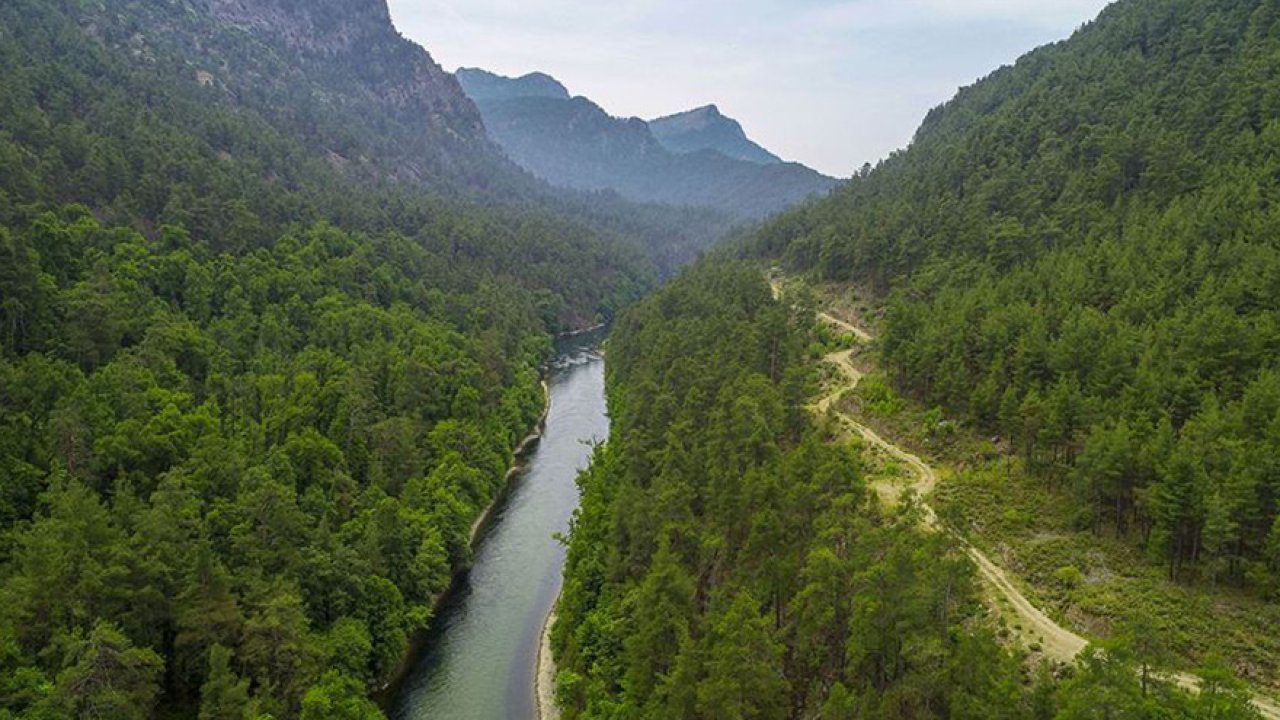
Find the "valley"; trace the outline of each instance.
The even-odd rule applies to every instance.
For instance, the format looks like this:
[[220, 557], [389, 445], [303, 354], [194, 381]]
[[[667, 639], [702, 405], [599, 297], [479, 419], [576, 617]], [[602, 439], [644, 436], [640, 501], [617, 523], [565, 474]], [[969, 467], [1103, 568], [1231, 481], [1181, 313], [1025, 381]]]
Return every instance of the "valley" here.
[[563, 341], [550, 380], [550, 409], [542, 436], [515, 476], [508, 492], [495, 508], [492, 525], [477, 536], [473, 563], [439, 614], [435, 628], [421, 643], [423, 651], [391, 704], [390, 717], [405, 720], [441, 717], [503, 717], [535, 720], [545, 717], [535, 694], [544, 623], [559, 592], [563, 549], [554, 537], [565, 532], [578, 495], [574, 480], [590, 461], [593, 446], [608, 438], [608, 422], [605, 414], [602, 359], [597, 353], [598, 334]]
[[[1272, 0], [1121, 0], [1088, 8], [1014, 2], [925, 5], [630, 3], [623, 7], [473, 2], [410, 7], [381, 0], [8, 0], [0, 5], [0, 720], [421, 720], [1255, 720], [1280, 718], [1280, 74], [1280, 4]], [[873, 147], [923, 98], [933, 104], [914, 133], [840, 179], [814, 169]], [[1019, 50], [955, 91], [954, 68], [994, 50], [971, 39], [994, 28]], [[1033, 39], [1068, 19], [1076, 30], [1031, 50]]]

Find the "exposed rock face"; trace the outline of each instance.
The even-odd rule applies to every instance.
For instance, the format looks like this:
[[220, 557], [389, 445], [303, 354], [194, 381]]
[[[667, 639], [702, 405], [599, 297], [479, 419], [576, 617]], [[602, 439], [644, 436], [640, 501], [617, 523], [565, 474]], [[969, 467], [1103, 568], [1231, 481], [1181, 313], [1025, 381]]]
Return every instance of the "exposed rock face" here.
[[77, 7], [81, 28], [104, 44], [126, 50], [143, 68], [178, 71], [200, 87], [220, 95], [207, 98], [237, 111], [257, 114], [267, 124], [327, 157], [342, 157], [344, 171], [371, 178], [417, 181], [437, 186], [482, 187], [495, 175], [518, 176], [488, 137], [479, 111], [452, 75], [444, 71], [423, 48], [399, 35], [384, 0], [92, 0]]
[[210, 13], [214, 17], [251, 32], [272, 34], [295, 49], [324, 54], [337, 54], [358, 49], [363, 45], [396, 36], [386, 0], [208, 0]]
[[732, 158], [765, 165], [782, 163], [780, 158], [749, 139], [742, 127], [737, 121], [722, 114], [716, 105], [709, 105], [694, 110], [650, 121], [649, 125], [654, 135], [665, 147], [674, 152], [684, 154], [707, 150], [713, 150]]
[[350, 89], [372, 91], [374, 101], [380, 101], [396, 111], [413, 113], [460, 138], [477, 140], [485, 134], [480, 116], [453, 76], [443, 70], [423, 48], [402, 37], [394, 27], [386, 0], [206, 0], [208, 15], [226, 25], [246, 32], [260, 41], [293, 50], [307, 66], [325, 66], [325, 79], [339, 79], [348, 74], [368, 87]]

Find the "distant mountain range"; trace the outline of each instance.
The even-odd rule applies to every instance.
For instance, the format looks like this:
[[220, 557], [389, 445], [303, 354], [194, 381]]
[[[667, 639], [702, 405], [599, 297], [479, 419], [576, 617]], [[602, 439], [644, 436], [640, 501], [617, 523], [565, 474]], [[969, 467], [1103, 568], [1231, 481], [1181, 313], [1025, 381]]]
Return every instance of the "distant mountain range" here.
[[583, 190], [613, 190], [633, 201], [709, 207], [725, 211], [740, 219], [759, 219], [831, 190], [839, 182], [798, 163], [787, 163], [750, 140], [738, 122], [725, 116], [713, 105], [649, 122], [636, 118], [615, 118], [586, 97], [574, 97], [562, 83], [542, 72], [511, 79], [479, 69], [463, 68], [456, 75], [464, 91], [478, 106], [490, 136], [516, 163], [555, 185]]

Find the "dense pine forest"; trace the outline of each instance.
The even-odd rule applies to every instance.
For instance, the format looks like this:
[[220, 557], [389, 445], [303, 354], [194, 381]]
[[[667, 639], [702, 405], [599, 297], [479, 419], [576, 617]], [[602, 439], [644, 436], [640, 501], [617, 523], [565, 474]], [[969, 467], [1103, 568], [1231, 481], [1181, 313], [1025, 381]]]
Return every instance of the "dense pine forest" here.
[[1204, 691], [1193, 697], [1156, 678], [1160, 656], [1137, 630], [1088, 653], [1065, 680], [1029, 669], [999, 641], [997, 626], [980, 597], [973, 568], [953, 538], [920, 529], [918, 505], [910, 502], [889, 509], [865, 483], [859, 451], [829, 441], [832, 428], [810, 419], [805, 403], [813, 390], [815, 365], [806, 359], [812, 316], [774, 301], [757, 267], [715, 261], [701, 265], [623, 315], [609, 346], [609, 397], [613, 437], [580, 480], [584, 500], [575, 519], [554, 641], [561, 667], [556, 693], [567, 718], [820, 718], [834, 720], [885, 718], [1253, 718], [1247, 695], [1220, 665], [1204, 669]]
[[968, 89], [929, 115], [910, 148], [865, 172], [832, 200], [794, 212], [766, 229], [756, 247], [825, 278], [854, 280], [889, 299], [882, 351], [895, 383], [912, 396], [1007, 441], [1042, 480], [1077, 496], [1080, 527], [1127, 537], [1177, 580], [1243, 585], [1272, 598], [1280, 589], [1280, 476], [1276, 471], [1280, 386], [1275, 359], [1280, 340], [1280, 251], [1276, 244], [1280, 135], [1280, 6], [1268, 0], [1123, 0], [1068, 41], [1036, 51]]
[[[550, 333], [606, 319], [653, 284], [660, 268], [692, 253], [667, 225], [697, 213], [627, 206], [614, 198], [554, 195], [503, 161], [484, 139], [469, 104], [432, 106], [434, 128], [420, 127], [412, 106], [401, 115], [359, 113], [357, 105], [449, 99], [447, 75], [435, 91], [429, 57], [373, 24], [374, 46], [394, 55], [383, 64], [342, 65], [342, 54], [274, 45], [253, 30], [217, 24], [204, 3], [89, 3], [16, 0], [0, 6], [0, 718], [381, 718], [369, 697], [402, 659], [411, 635], [429, 624], [437, 599], [468, 558], [471, 523], [496, 496], [515, 447], [544, 409], [539, 369], [551, 353]], [[356, 38], [369, 18], [338, 3], [314, 7], [316, 24], [352, 22]]]
[[[1117, 617], [1074, 664], [1043, 662], [1038, 648], [1021, 646], [959, 537], [975, 523], [930, 528], [922, 498], [883, 498], [871, 478], [885, 462], [817, 404], [825, 353], [848, 344], [815, 319], [811, 303], [775, 298], [763, 271], [771, 263], [853, 293], [880, 312], [873, 354], [888, 374], [831, 401], [917, 408], [934, 430], [981, 438], [997, 482], [1032, 481], [1070, 514], [1070, 537], [1114, 537], [1167, 585], [1260, 605], [1280, 598], [1280, 158], [1280, 0], [1120, 0], [1067, 41], [1038, 50], [970, 87], [928, 116], [910, 146], [818, 201], [741, 232], [727, 250], [707, 252], [734, 222], [722, 209], [632, 204], [613, 191], [559, 191], [519, 169], [500, 152], [457, 80], [394, 28], [385, 0], [5, 0], [0, 5], [0, 720], [377, 720], [378, 704], [471, 558], [476, 522], [503, 492], [515, 449], [547, 409], [543, 382], [556, 334], [612, 322], [606, 356], [611, 437], [583, 473], [551, 644], [559, 667], [554, 693], [566, 719], [810, 720], [1260, 718], [1242, 681], [1275, 666], [1179, 648], [1164, 630]], [[966, 492], [966, 466], [941, 494]], [[1062, 585], [1094, 582], [1072, 566]]]

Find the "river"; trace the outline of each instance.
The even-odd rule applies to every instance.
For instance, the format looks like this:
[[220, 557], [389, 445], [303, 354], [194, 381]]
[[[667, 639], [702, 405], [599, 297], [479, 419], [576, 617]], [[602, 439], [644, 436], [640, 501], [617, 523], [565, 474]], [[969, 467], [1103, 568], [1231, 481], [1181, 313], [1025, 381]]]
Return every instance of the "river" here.
[[415, 664], [391, 710], [393, 720], [536, 720], [537, 712], [534, 687], [538, 649], [543, 623], [560, 591], [565, 549], [553, 536], [565, 532], [579, 500], [575, 477], [589, 462], [592, 442], [606, 440], [609, 429], [604, 392], [604, 361], [596, 349], [602, 337], [598, 332], [560, 341], [560, 355], [549, 378], [550, 408], [542, 440], [528, 457], [524, 470], [513, 478], [511, 490], [495, 509], [493, 521], [477, 540], [473, 566], [441, 610]]

